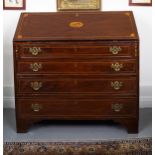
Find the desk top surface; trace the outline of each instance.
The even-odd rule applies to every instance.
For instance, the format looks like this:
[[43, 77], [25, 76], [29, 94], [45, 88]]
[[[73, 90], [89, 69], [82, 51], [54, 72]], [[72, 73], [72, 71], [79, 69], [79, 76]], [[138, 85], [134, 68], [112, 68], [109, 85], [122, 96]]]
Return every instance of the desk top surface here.
[[136, 26], [133, 14], [131, 11], [122, 11], [118, 12], [115, 11], [111, 12], [74, 12], [42, 13], [22, 13], [18, 24], [14, 38], [14, 41], [55, 41], [82, 40], [138, 40], [138, 35]]

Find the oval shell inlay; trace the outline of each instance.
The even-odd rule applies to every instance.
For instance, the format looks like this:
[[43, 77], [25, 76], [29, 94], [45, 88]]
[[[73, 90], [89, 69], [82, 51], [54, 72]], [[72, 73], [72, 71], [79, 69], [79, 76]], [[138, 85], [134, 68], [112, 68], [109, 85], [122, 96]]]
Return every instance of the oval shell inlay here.
[[69, 25], [70, 27], [75, 28], [80, 28], [84, 26], [84, 23], [82, 22], [70, 22]]

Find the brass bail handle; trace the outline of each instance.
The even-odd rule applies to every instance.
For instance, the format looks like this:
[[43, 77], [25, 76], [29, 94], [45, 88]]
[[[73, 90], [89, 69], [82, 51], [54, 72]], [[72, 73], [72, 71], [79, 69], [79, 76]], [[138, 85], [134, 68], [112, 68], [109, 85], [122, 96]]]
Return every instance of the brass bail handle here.
[[42, 108], [43, 107], [39, 104], [32, 104], [31, 107], [34, 112], [39, 112]]
[[115, 112], [120, 112], [123, 108], [123, 104], [112, 104], [112, 110]]
[[116, 82], [111, 82], [111, 87], [116, 90], [119, 90], [123, 85], [123, 83], [118, 81], [114, 81]]
[[34, 72], [36, 72], [40, 70], [38, 69], [42, 69], [42, 64], [40, 63], [32, 63], [34, 64], [30, 64], [30, 69]]
[[39, 47], [30, 47], [29, 50], [30, 53], [35, 56], [42, 52], [41, 48]]
[[121, 50], [122, 52], [122, 48], [119, 46], [113, 46], [109, 48], [110, 52], [115, 55], [119, 53]]
[[31, 82], [31, 86], [33, 90], [38, 91], [42, 86], [42, 82], [40, 82], [34, 81], [36, 82]]
[[118, 62], [114, 63], [112, 63], [111, 66], [112, 70], [113, 68], [115, 72], [116, 70], [117, 72], [121, 70], [123, 68], [123, 64], [121, 64]]

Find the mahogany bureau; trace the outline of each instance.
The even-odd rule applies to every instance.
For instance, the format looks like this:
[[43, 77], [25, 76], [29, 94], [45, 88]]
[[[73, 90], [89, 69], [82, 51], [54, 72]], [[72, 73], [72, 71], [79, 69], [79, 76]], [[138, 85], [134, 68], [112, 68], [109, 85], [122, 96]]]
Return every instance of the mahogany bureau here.
[[44, 13], [22, 13], [16, 31], [13, 42], [14, 54], [14, 68], [15, 90], [16, 120], [17, 128], [17, 132], [26, 132], [33, 123], [44, 120], [111, 120], [121, 124], [126, 127], [129, 133], [138, 133], [139, 105], [139, 39], [133, 15], [131, 11], [121, 12], [96, 12]]

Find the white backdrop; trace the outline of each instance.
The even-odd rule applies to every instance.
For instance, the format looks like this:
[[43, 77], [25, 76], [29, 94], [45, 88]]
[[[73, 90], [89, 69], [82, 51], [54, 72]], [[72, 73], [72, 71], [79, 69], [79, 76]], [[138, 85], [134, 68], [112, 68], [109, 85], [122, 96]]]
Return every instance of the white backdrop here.
[[[105, 11], [113, 11], [122, 10], [120, 11], [129, 10], [133, 10], [140, 37], [140, 89], [141, 87], [140, 96], [141, 101], [140, 106], [143, 107], [150, 107], [151, 105], [151, 92], [152, 78], [151, 80], [152, 74], [152, 67], [151, 69], [152, 59], [152, 7], [132, 7], [128, 6], [128, 0], [103, 0], [102, 5], [102, 10]], [[13, 107], [14, 109], [14, 89], [13, 84], [14, 86], [13, 77], [13, 69], [12, 42], [14, 34], [17, 24], [21, 11], [5, 11], [7, 10], [3, 11], [3, 43], [4, 55], [3, 53], [4, 59], [4, 82], [3, 80], [4, 86], [4, 107]], [[27, 6], [25, 11], [30, 12], [55, 12], [56, 10], [56, 0], [26, 0]]]

